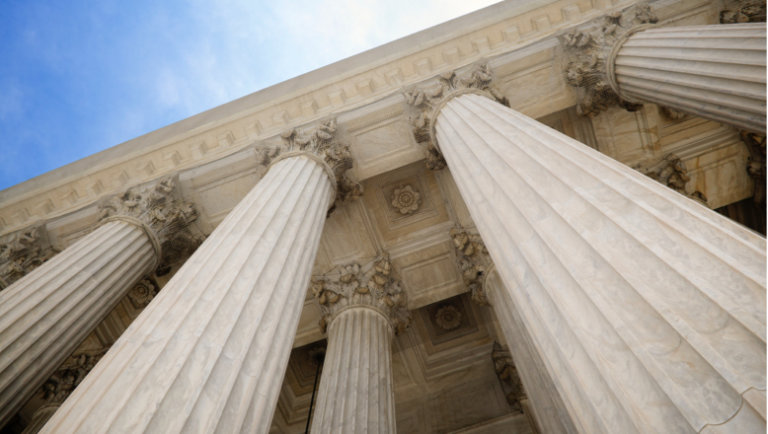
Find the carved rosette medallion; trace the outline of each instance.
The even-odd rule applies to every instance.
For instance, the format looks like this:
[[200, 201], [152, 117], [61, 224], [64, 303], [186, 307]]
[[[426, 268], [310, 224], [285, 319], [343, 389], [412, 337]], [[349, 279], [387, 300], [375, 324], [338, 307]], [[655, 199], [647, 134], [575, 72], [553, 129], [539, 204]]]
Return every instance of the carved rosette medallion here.
[[158, 285], [150, 278], [144, 278], [136, 284], [127, 294], [129, 300], [136, 309], [142, 309], [148, 305], [157, 294], [159, 290]]
[[407, 185], [401, 185], [394, 189], [391, 198], [391, 204], [400, 214], [407, 215], [412, 214], [418, 210], [422, 202], [420, 193], [409, 184]]
[[686, 196], [695, 200], [705, 205], [707, 204], [707, 200], [704, 194], [698, 190], [692, 191], [688, 184], [690, 178], [685, 164], [676, 154], [668, 154], [658, 162], [650, 166], [642, 167], [637, 167], [641, 172], [653, 179]]
[[321, 158], [330, 168], [334, 175], [337, 189], [335, 202], [331, 211], [339, 204], [356, 198], [362, 195], [363, 189], [361, 184], [353, 180], [348, 176], [347, 171], [352, 168], [353, 161], [349, 145], [340, 142], [337, 137], [337, 128], [336, 121], [332, 119], [321, 123], [314, 127], [302, 130], [293, 129], [281, 135], [287, 152], [308, 152]]
[[49, 245], [44, 227], [40, 226], [34, 226], [6, 236], [0, 239], [0, 290], [4, 289], [55, 255], [56, 251]]
[[131, 188], [121, 195], [110, 198], [99, 205], [102, 219], [126, 217], [137, 220], [146, 226], [152, 233], [161, 247], [162, 255], [159, 259], [161, 263], [159, 268], [163, 268], [162, 263], [173, 263], [181, 256], [189, 255], [201, 243], [202, 239], [190, 231], [189, 225], [197, 219], [198, 214], [192, 204], [181, 199], [177, 191], [175, 180], [171, 178], [165, 178], [149, 186]]
[[77, 352], [66, 359], [48, 380], [44, 383], [39, 392], [47, 403], [52, 404], [61, 404], [69, 395], [82, 381], [89, 372], [107, 351], [107, 348], [96, 350], [90, 350]]
[[396, 333], [403, 332], [410, 322], [411, 316], [406, 306], [406, 295], [401, 286], [400, 282], [394, 276], [389, 256], [384, 255], [363, 266], [355, 263], [337, 267], [322, 276], [312, 278], [311, 289], [313, 294], [320, 306], [323, 313], [320, 323], [323, 332], [339, 312], [348, 308], [359, 306], [374, 308], [388, 317]]
[[647, 3], [640, 3], [622, 11], [598, 18], [587, 23], [577, 30], [561, 36], [561, 40], [567, 60], [565, 71], [566, 82], [571, 86], [577, 88], [578, 99], [577, 112], [582, 115], [593, 117], [611, 106], [619, 105], [630, 111], [637, 110], [641, 105], [622, 100], [616, 92], [611, 70], [612, 54], [621, 43], [633, 32], [658, 21]]
[[491, 355], [495, 371], [504, 391], [508, 403], [513, 412], [523, 413], [523, 407], [521, 401], [526, 399], [527, 397], [510, 352], [495, 341]]
[[493, 76], [488, 64], [481, 64], [461, 73], [453, 72], [437, 76], [418, 86], [404, 92], [405, 99], [411, 110], [409, 118], [415, 139], [420, 145], [424, 145], [427, 151], [426, 164], [429, 169], [436, 170], [444, 168], [446, 163], [439, 150], [434, 131], [434, 123], [444, 102], [458, 94], [472, 90], [482, 93], [504, 105], [509, 106], [509, 101], [492, 86]]
[[452, 305], [446, 305], [439, 308], [435, 313], [435, 323], [444, 330], [448, 331], [453, 330], [461, 326], [462, 322], [462, 315], [456, 307]]
[[456, 253], [457, 265], [461, 274], [463, 282], [470, 292], [473, 301], [481, 305], [487, 305], [488, 301], [484, 286], [483, 288], [484, 277], [490, 268], [492, 264], [489, 254], [479, 234], [471, 233], [461, 227], [451, 228], [450, 235], [453, 241]]

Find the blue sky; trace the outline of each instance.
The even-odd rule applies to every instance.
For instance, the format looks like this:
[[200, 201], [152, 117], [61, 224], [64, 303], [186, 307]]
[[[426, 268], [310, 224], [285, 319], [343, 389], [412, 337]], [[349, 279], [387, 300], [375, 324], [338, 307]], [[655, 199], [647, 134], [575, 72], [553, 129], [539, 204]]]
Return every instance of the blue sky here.
[[0, 0], [0, 121], [0, 190], [114, 145], [263, 88], [390, 41], [492, 4], [497, 0], [361, 0], [311, 1], [181, 0], [152, 1], [140, 0], [44, 1]]

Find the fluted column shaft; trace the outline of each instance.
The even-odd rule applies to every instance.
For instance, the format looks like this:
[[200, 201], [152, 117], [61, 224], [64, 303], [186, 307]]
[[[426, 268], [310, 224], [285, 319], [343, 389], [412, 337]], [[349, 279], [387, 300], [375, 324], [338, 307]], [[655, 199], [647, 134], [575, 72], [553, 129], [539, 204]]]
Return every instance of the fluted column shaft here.
[[632, 102], [650, 102], [755, 132], [766, 132], [766, 23], [743, 23], [736, 24], [654, 28], [631, 33], [628, 38], [614, 49], [615, 60], [607, 64], [614, 67], [613, 86], [622, 99]]
[[313, 433], [395, 433], [395, 417], [391, 354], [391, 344], [393, 331], [388, 319], [381, 313], [370, 308], [355, 306], [342, 311], [330, 324], [328, 332], [328, 346], [311, 428]]
[[152, 241], [143, 226], [123, 221], [109, 221], [104, 224], [11, 285], [0, 293], [0, 425], [11, 417], [80, 343], [138, 280], [152, 269], [158, 258]]
[[477, 94], [463, 94], [444, 103], [436, 119], [436, 139], [507, 290], [498, 296], [510, 299], [518, 311], [577, 430], [584, 432], [615, 432], [765, 431], [765, 239], [592, 149], [536, 121]]
[[131, 325], [45, 426], [42, 432], [163, 432], [267, 432], [276, 403], [329, 204], [334, 194], [334, 185], [324, 164], [313, 157], [306, 155], [285, 158], [273, 164], [265, 175], [186, 262], [153, 301]]
[[531, 336], [523, 323], [511, 297], [507, 296], [506, 289], [494, 267], [485, 278], [484, 287], [489, 301], [498, 320], [524, 387], [536, 420], [543, 433], [573, 433], [577, 431], [556, 389], [552, 378], [545, 368], [541, 355], [534, 346]]

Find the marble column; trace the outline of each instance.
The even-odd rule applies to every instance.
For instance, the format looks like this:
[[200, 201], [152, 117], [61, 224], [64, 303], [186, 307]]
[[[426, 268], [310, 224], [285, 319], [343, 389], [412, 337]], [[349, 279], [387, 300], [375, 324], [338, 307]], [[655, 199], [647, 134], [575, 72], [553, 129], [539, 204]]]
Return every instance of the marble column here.
[[740, 23], [732, 24], [634, 29], [618, 40], [607, 60], [608, 76], [612, 88], [622, 100], [632, 103], [649, 102], [754, 132], [766, 133], [766, 23]]
[[328, 346], [311, 427], [312, 433], [396, 433], [391, 353], [392, 333], [406, 327], [409, 320], [405, 297], [398, 281], [393, 278], [391, 266], [388, 257], [382, 257], [362, 267], [357, 264], [340, 267], [313, 281], [312, 289], [324, 313], [321, 325], [328, 324]]
[[352, 164], [349, 149], [333, 141], [334, 123], [324, 124], [306, 137], [293, 132], [285, 137], [289, 150], [274, 161], [264, 176], [208, 237], [125, 332], [48, 422], [41, 432], [159, 432], [268, 432], [290, 352], [328, 208], [334, 203], [336, 179]]
[[434, 105], [431, 131], [468, 207], [506, 289], [497, 297], [513, 303], [578, 432], [765, 432], [766, 313], [765, 308], [765, 239], [741, 226], [608, 157], [483, 95], [479, 89], [456, 90]]
[[549, 373], [544, 368], [544, 363], [520, 317], [514, 304], [499, 276], [493, 265], [484, 276], [483, 288], [487, 298], [498, 320], [522, 382], [530, 403], [523, 411], [532, 411], [536, 423], [543, 433], [573, 433], [578, 432], [570, 417]]
[[160, 259], [161, 244], [179, 229], [194, 218], [195, 214], [187, 204], [182, 204], [170, 195], [173, 189], [172, 180], [166, 180], [147, 189], [131, 191], [103, 206], [101, 211], [110, 216], [102, 225], [0, 292], [0, 424], [13, 415], [141, 277], [152, 271]]

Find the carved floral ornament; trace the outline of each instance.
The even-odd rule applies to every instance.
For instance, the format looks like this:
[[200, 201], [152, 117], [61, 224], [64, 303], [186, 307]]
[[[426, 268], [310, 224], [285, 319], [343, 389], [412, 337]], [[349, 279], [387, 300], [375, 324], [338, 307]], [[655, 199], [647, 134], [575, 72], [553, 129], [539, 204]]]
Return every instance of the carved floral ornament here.
[[756, 22], [766, 22], [766, 4], [765, 0], [724, 0], [724, 8], [720, 13], [720, 22], [724, 24]]
[[637, 110], [641, 105], [621, 99], [617, 92], [617, 86], [612, 81], [612, 55], [630, 34], [658, 21], [647, 3], [639, 3], [629, 8], [601, 17], [587, 23], [577, 30], [561, 36], [561, 41], [566, 55], [565, 80], [571, 86], [577, 88], [578, 105], [577, 112], [582, 115], [593, 117], [611, 106], [619, 105], [630, 111]]
[[383, 255], [373, 261], [362, 266], [357, 263], [353, 263], [335, 268], [322, 276], [313, 278], [311, 284], [311, 291], [318, 302], [324, 315], [319, 322], [323, 332], [339, 312], [352, 306], [365, 306], [377, 309], [390, 319], [396, 333], [403, 332], [410, 322], [411, 316], [406, 307], [406, 295], [401, 286], [400, 282], [394, 276], [390, 260], [387, 255]]
[[331, 119], [323, 122], [313, 127], [301, 130], [293, 129], [282, 134], [283, 143], [286, 151], [290, 153], [307, 152], [320, 157], [332, 171], [336, 185], [336, 197], [332, 211], [335, 206], [343, 202], [354, 199], [362, 195], [363, 189], [361, 184], [353, 180], [347, 175], [347, 171], [352, 168], [353, 161], [349, 146], [338, 140], [337, 135], [337, 125], [335, 120]]
[[422, 202], [420, 193], [409, 184], [405, 185], [401, 185], [394, 189], [391, 198], [391, 203], [394, 208], [398, 210], [400, 214], [407, 215], [412, 214], [418, 210]]
[[676, 191], [705, 205], [707, 204], [707, 200], [704, 194], [697, 190], [693, 190], [693, 186], [689, 186], [690, 177], [686, 166], [683, 160], [678, 156], [674, 154], [668, 154], [656, 163], [649, 165], [636, 167], [636, 169], [653, 179]]
[[439, 308], [435, 313], [435, 323], [444, 330], [448, 331], [453, 330], [461, 326], [463, 317], [461, 313], [454, 305], [446, 305]]
[[493, 349], [491, 355], [495, 370], [498, 378], [503, 387], [508, 404], [513, 411], [522, 413], [523, 409], [521, 401], [527, 397], [510, 352], [505, 347], [501, 346], [498, 342], [494, 342]]
[[180, 196], [176, 188], [176, 182], [174, 178], [168, 177], [148, 186], [134, 187], [122, 194], [103, 201], [99, 206], [102, 219], [119, 219], [126, 217], [139, 221], [149, 230], [157, 243], [156, 249], [163, 252], [159, 261], [166, 262], [175, 262], [177, 255], [189, 254], [200, 244], [202, 238], [193, 234], [190, 230], [190, 224], [197, 219], [198, 213], [190, 202], [184, 201]]
[[104, 349], [79, 351], [67, 358], [43, 385], [40, 390], [43, 399], [49, 403], [61, 404], [69, 395], [82, 381], [89, 372], [107, 351], [104, 347]]
[[44, 226], [34, 226], [6, 236], [0, 239], [0, 290], [4, 289], [55, 255], [56, 251], [49, 245]]
[[483, 94], [504, 105], [509, 106], [509, 101], [492, 86], [493, 76], [489, 66], [485, 64], [472, 66], [469, 70], [459, 73], [455, 71], [437, 76], [420, 85], [412, 88], [404, 92], [405, 99], [411, 110], [409, 118], [416, 142], [425, 146], [427, 151], [426, 164], [429, 169], [438, 170], [444, 168], [446, 164], [438, 147], [434, 132], [434, 124], [442, 104], [454, 96], [466, 92], [472, 91]]
[[159, 291], [158, 285], [152, 278], [147, 277], [142, 279], [135, 285], [130, 290], [127, 295], [130, 302], [137, 309], [142, 309], [150, 303]]
[[454, 227], [450, 232], [456, 253], [457, 266], [461, 274], [463, 282], [471, 294], [472, 300], [481, 305], [487, 305], [488, 302], [484, 286], [483, 287], [484, 279], [492, 264], [489, 254], [479, 234], [472, 233], [461, 227]]

